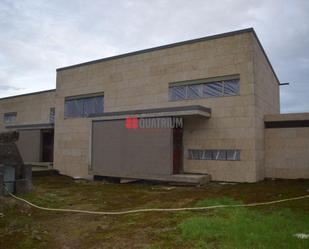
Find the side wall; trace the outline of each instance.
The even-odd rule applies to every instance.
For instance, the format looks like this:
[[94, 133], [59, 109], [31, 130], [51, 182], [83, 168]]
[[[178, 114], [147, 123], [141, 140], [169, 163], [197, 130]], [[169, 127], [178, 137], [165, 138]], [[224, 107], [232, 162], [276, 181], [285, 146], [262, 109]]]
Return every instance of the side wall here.
[[[255, 143], [256, 129], [254, 128], [255, 118], [254, 84], [253, 77], [253, 34], [251, 32], [163, 49], [141, 54], [115, 59], [63, 70], [57, 72], [56, 116], [55, 133], [55, 166], [61, 173], [76, 177], [87, 177], [91, 160], [90, 156], [91, 134], [91, 118], [64, 118], [64, 105], [65, 97], [70, 96], [100, 92], [104, 92], [104, 112], [191, 105], [202, 105], [212, 109], [212, 117], [208, 120], [185, 120], [184, 127], [184, 170], [188, 173], [207, 173], [211, 175], [213, 180], [249, 182], [257, 181]], [[168, 96], [169, 83], [174, 82], [229, 75], [240, 74], [240, 96], [177, 101], [169, 101]], [[241, 161], [221, 161], [187, 160], [187, 149], [241, 149]]]
[[[15, 130], [15, 128], [8, 129], [6, 126], [25, 125], [33, 125], [46, 124], [50, 123], [50, 108], [55, 107], [55, 90], [39, 92], [36, 93], [0, 99], [0, 132], [11, 130], [9, 129]], [[24, 162], [39, 162], [41, 159], [41, 131], [38, 129], [32, 129], [30, 130], [20, 130], [20, 136], [19, 140], [17, 144], [21, 154]], [[12, 123], [4, 123], [4, 114], [9, 112], [17, 112], [16, 121]]]
[[303, 127], [301, 128], [271, 128], [265, 129], [265, 155], [266, 177], [273, 178], [287, 178], [291, 179], [298, 178], [309, 178], [309, 127]]
[[[44, 91], [46, 92], [41, 92], [30, 94], [13, 97], [11, 97], [0, 99], [0, 132], [7, 130], [4, 126], [11, 125], [19, 125], [40, 124], [44, 124], [49, 123], [50, 108], [55, 106], [55, 91]], [[17, 117], [16, 122], [8, 124], [4, 124], [4, 113], [8, 112], [17, 112]]]
[[255, 116], [255, 121], [254, 119], [255, 127], [255, 152], [256, 150], [255, 159], [257, 172], [256, 173], [258, 181], [264, 179], [265, 175], [265, 157], [264, 152], [265, 148], [264, 133], [264, 115], [269, 114], [280, 114], [280, 102], [279, 83], [266, 58], [263, 52], [256, 39], [252, 37], [253, 41], [254, 53], [254, 84]]

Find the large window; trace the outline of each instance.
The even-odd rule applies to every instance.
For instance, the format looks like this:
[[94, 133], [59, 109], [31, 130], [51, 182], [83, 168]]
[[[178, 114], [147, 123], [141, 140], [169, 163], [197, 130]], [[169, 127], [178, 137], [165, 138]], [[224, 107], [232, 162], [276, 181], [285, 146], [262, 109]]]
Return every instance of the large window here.
[[170, 86], [169, 91], [169, 99], [172, 101], [191, 99], [208, 98], [213, 97], [230, 96], [239, 95], [239, 79], [231, 79], [229, 80], [225, 80], [210, 82], [203, 83], [203, 82], [199, 83], [195, 83], [189, 82], [187, 84], [175, 85]]
[[17, 116], [17, 112], [12, 112], [8, 113], [4, 113], [4, 123], [8, 124], [13, 123], [16, 121]]
[[69, 98], [65, 100], [65, 114], [64, 112], [65, 117], [88, 117], [91, 115], [102, 114], [104, 111], [104, 98], [102, 95], [100, 96], [85, 97], [79, 98]]
[[188, 158], [192, 160], [230, 160], [235, 161], [240, 160], [240, 150], [201, 150], [189, 149], [188, 152]]

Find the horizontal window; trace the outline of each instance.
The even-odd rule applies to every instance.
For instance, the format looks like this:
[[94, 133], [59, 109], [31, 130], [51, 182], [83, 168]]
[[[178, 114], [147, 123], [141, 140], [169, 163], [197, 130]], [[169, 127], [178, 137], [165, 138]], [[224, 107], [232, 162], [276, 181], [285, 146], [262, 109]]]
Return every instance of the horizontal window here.
[[172, 101], [191, 99], [208, 98], [212, 97], [233, 96], [239, 94], [239, 79], [234, 79], [230, 80], [225, 80], [213, 82], [201, 83], [198, 84], [190, 83], [184, 85], [174, 86], [170, 86], [169, 91], [169, 99]]
[[14, 123], [16, 120], [17, 116], [17, 112], [11, 112], [9, 113], [4, 113], [4, 123], [8, 124], [9, 123]]
[[233, 161], [240, 160], [240, 150], [201, 150], [189, 149], [188, 152], [188, 158], [192, 160], [231, 160]]
[[226, 80], [228, 81], [223, 81], [223, 96], [231, 96], [238, 95], [239, 93], [239, 80]]
[[223, 86], [222, 88], [223, 84], [220, 82], [215, 82], [213, 83], [204, 84], [203, 87], [203, 95], [205, 98], [212, 97], [216, 97], [224, 95], [223, 94], [223, 90], [222, 92]]
[[91, 115], [100, 114], [104, 113], [104, 97], [102, 96], [96, 96], [94, 97], [77, 98], [69, 99], [65, 100], [65, 117], [87, 117]]

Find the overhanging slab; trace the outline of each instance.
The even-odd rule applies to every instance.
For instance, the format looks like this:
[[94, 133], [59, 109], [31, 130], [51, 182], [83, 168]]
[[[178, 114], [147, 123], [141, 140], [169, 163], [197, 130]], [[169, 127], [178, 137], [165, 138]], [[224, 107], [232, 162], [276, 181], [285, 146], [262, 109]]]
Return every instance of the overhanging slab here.
[[14, 125], [9, 125], [5, 126], [6, 128], [11, 129], [23, 130], [40, 129], [47, 129], [54, 128], [54, 124], [52, 123], [42, 123], [40, 124], [30, 124]]
[[146, 109], [132, 110], [126, 111], [110, 112], [106, 112], [102, 114], [96, 115], [90, 115], [90, 117], [97, 118], [100, 120], [107, 120], [124, 119], [132, 116], [140, 118], [145, 118], [168, 117], [199, 117], [210, 118], [211, 114], [211, 109], [203, 106], [197, 105], [193, 105], [189, 106], [167, 107], [162, 108]]

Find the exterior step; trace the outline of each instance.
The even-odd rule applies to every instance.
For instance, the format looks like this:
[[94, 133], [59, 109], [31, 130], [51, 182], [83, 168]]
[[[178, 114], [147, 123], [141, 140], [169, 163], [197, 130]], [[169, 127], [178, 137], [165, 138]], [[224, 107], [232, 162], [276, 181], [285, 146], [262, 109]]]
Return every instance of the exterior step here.
[[172, 182], [181, 183], [185, 183], [199, 185], [204, 185], [210, 182], [211, 178], [210, 175], [206, 174], [176, 174], [171, 176], [171, 180]]
[[32, 175], [35, 176], [44, 176], [53, 175], [57, 175], [59, 174], [58, 170], [51, 168], [46, 167], [32, 166]]
[[211, 179], [210, 175], [204, 174], [173, 174], [175, 175], [163, 176], [154, 176], [134, 177], [129, 177], [125, 178], [126, 180], [131, 179], [147, 180], [152, 181], [166, 182], [179, 185], [204, 185], [211, 181], [209, 180]]

